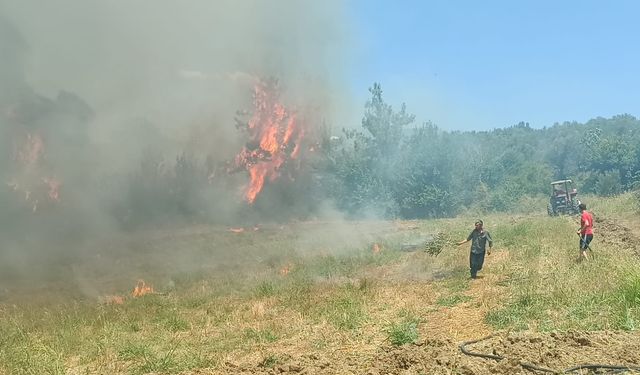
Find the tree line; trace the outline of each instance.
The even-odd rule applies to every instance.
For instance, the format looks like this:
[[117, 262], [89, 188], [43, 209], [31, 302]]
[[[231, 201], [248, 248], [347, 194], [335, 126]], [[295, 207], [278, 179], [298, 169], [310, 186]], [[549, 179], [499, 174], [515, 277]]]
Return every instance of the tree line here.
[[[104, 176], [94, 166], [99, 164], [99, 155], [93, 155], [86, 134], [90, 117], [80, 100], [64, 97], [26, 112], [39, 114], [22, 133], [29, 134], [39, 129], [52, 152], [40, 158], [42, 163], [29, 167], [33, 177], [15, 168], [22, 165], [10, 157], [0, 159], [0, 175], [9, 185], [0, 194], [2, 228], [11, 233], [41, 216], [51, 216], [54, 222], [74, 227], [77, 222], [87, 225], [98, 215], [109, 216], [126, 228], [135, 228], [148, 223], [184, 221], [231, 223], [262, 222], [266, 220], [308, 219], [319, 216], [326, 207], [334, 207], [350, 217], [403, 218], [407, 219], [452, 217], [466, 210], [481, 212], [513, 210], [527, 198], [550, 194], [550, 181], [571, 178], [581, 193], [609, 196], [638, 189], [640, 185], [640, 121], [629, 114], [593, 119], [584, 123], [566, 122], [535, 130], [526, 121], [504, 128], [479, 131], [447, 131], [430, 122], [419, 124], [404, 104], [396, 109], [385, 101], [381, 85], [373, 84], [360, 126], [336, 130], [323, 126], [307, 144], [309, 151], [304, 160], [293, 161], [280, 179], [268, 182], [252, 206], [242, 201], [242, 187], [248, 181], [245, 173], [228, 173], [228, 161], [184, 151], [174, 156], [163, 153], [162, 143], [152, 136], [136, 138], [144, 157], [132, 159], [126, 169]], [[50, 189], [41, 181], [49, 175], [56, 175], [62, 183], [60, 202], [46, 202]], [[11, 120], [0, 127], [3, 150], [11, 150]], [[40, 123], [48, 123], [51, 118], [62, 119], [62, 125], [36, 127]], [[61, 216], [78, 218], [78, 220], [58, 220]], [[25, 188], [23, 180], [35, 182]], [[75, 146], [69, 151], [71, 140]]]
[[385, 217], [418, 218], [430, 218], [454, 216], [463, 209], [474, 208], [483, 211], [504, 211], [512, 209], [525, 197], [549, 193], [551, 180], [570, 178], [577, 184], [580, 192], [609, 196], [636, 189], [640, 184], [640, 121], [627, 113], [606, 119], [598, 117], [585, 123], [571, 122], [557, 123], [549, 127], [534, 130], [526, 121], [505, 128], [482, 131], [445, 131], [430, 123], [416, 124], [415, 119], [403, 105], [397, 110], [384, 101], [382, 87], [375, 83], [370, 89], [371, 97], [366, 103], [360, 129], [344, 129], [340, 136], [334, 136], [329, 144], [321, 178], [331, 181], [327, 186], [327, 195], [334, 198], [339, 208], [353, 215], [374, 212]]

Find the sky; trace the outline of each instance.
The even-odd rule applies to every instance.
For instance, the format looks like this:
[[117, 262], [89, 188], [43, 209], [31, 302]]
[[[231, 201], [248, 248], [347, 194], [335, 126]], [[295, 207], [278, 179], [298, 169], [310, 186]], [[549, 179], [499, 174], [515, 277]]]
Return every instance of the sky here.
[[397, 108], [404, 102], [419, 124], [430, 120], [444, 130], [487, 130], [506, 127], [525, 121], [537, 129], [566, 121], [585, 122], [594, 117], [608, 117], [625, 113], [640, 117], [640, 26], [636, 19], [640, 11], [640, 1], [555, 0], [504, 1], [442, 0], [297, 0], [272, 2], [268, 0], [191, 0], [183, 2], [152, 0], [57, 0], [41, 4], [19, 0], [0, 0], [0, 21], [4, 14], [24, 37], [28, 52], [24, 60], [27, 78], [37, 91], [53, 98], [61, 88], [78, 94], [102, 115], [142, 116], [153, 121], [179, 124], [200, 121], [215, 112], [220, 122], [233, 123], [234, 110], [222, 116], [219, 111], [241, 107], [238, 103], [228, 104], [238, 95], [249, 97], [244, 87], [233, 87], [219, 77], [277, 75], [294, 97], [308, 99], [310, 93], [336, 128], [359, 126], [371, 84], [380, 82], [386, 100]]
[[640, 2], [630, 1], [485, 1], [351, 0], [348, 11], [355, 48], [349, 75], [350, 86], [359, 104], [363, 105], [373, 82], [381, 83], [386, 100], [397, 108], [404, 102], [410, 113], [416, 114], [418, 122], [431, 121], [444, 130], [486, 130], [510, 126], [524, 120], [537, 129], [566, 121], [585, 122], [592, 118], [627, 113], [640, 116], [640, 24], [636, 21], [640, 10]]

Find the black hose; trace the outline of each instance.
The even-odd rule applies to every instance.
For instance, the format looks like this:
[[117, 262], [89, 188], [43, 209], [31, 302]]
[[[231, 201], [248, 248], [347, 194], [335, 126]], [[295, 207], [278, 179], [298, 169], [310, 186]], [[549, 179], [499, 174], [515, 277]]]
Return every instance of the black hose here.
[[[486, 340], [495, 336], [496, 335], [490, 335], [483, 338], [471, 341], [466, 341], [459, 345], [460, 350], [467, 355], [489, 359], [493, 359], [499, 361], [506, 358], [501, 356], [492, 354], [487, 354], [472, 352], [467, 349], [466, 346]], [[558, 371], [547, 368], [541, 367], [533, 364], [520, 361], [519, 363], [521, 367], [529, 370], [536, 371], [552, 373], [558, 373]]]
[[611, 365], [597, 364], [584, 364], [573, 367], [564, 370], [564, 373], [569, 373], [577, 371], [584, 369], [597, 370], [597, 369], [616, 370], [613, 372], [625, 372], [627, 371], [640, 372], [640, 367], [634, 366]]
[[[538, 366], [527, 362], [519, 361], [520, 366], [531, 371], [535, 371], [559, 374], [560, 373], [570, 373], [584, 369], [591, 370], [597, 370], [601, 369], [608, 370], [612, 370], [616, 373], [621, 372], [631, 371], [640, 373], [640, 367], [636, 366], [613, 365], [597, 364], [585, 364], [576, 366], [560, 371]], [[459, 347], [462, 353], [466, 355], [500, 361], [506, 358], [500, 355], [479, 353], [470, 351], [465, 347], [489, 339], [495, 336], [495, 334], [493, 334], [476, 340], [466, 341], [460, 344]]]
[[498, 360], [498, 361], [504, 359], [504, 357], [498, 355], [478, 353], [472, 352], [466, 349], [466, 345], [471, 345], [491, 338], [495, 336], [494, 334], [475, 340], [469, 341], [464, 342], [459, 345], [459, 347], [463, 354], [471, 356], [479, 357], [484, 358]]

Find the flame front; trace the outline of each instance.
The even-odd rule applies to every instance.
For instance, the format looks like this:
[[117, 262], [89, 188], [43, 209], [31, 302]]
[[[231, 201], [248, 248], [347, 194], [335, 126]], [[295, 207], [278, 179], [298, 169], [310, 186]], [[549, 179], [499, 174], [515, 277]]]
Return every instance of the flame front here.
[[154, 293], [153, 287], [151, 285], [147, 285], [144, 281], [145, 280], [138, 280], [137, 284], [134, 289], [132, 293], [132, 297], [140, 297], [145, 295]]
[[253, 114], [245, 126], [249, 136], [249, 140], [240, 153], [236, 156], [235, 165], [237, 169], [246, 169], [249, 173], [250, 181], [245, 191], [245, 198], [250, 204], [254, 202], [262, 190], [266, 181], [275, 182], [281, 174], [281, 169], [288, 160], [295, 159], [299, 156], [300, 145], [304, 134], [295, 113], [287, 109], [279, 100], [279, 88], [276, 80], [260, 81], [254, 87]]

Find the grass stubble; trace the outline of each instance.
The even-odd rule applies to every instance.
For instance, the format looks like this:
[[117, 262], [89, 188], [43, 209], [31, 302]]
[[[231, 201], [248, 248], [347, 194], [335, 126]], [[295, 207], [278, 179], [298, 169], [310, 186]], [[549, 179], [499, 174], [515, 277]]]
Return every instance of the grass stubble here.
[[[596, 228], [592, 262], [577, 263], [577, 225], [574, 217], [548, 217], [543, 212], [530, 214], [491, 214], [482, 216], [495, 241], [494, 253], [488, 257], [480, 280], [468, 280], [468, 247], [452, 245], [467, 236], [474, 218], [384, 223], [340, 223], [360, 235], [357, 241], [340, 240], [329, 244], [326, 224], [305, 223], [233, 234], [217, 227], [194, 234], [146, 240], [145, 257], [128, 259], [129, 268], [114, 271], [105, 285], [135, 284], [132, 274], [158, 281], [162, 293], [131, 299], [128, 289], [121, 288], [124, 304], [108, 303], [94, 295], [71, 298], [65, 293], [39, 301], [40, 290], [0, 301], [0, 374], [122, 374], [177, 373], [218, 368], [226, 363], [253, 363], [268, 368], [300, 353], [356, 352], [362, 357], [372, 356], [380, 345], [404, 345], [426, 338], [473, 339], [495, 331], [637, 330], [640, 325], [640, 270], [635, 240], [617, 242], [606, 227]], [[628, 225], [637, 225], [629, 212], [632, 195], [601, 200], [593, 207], [596, 217], [624, 220]], [[426, 234], [437, 235], [439, 248], [432, 254], [426, 251], [401, 252], [403, 242]], [[176, 248], [199, 267], [186, 267], [184, 259], [175, 261]], [[77, 288], [77, 280], [68, 280], [69, 289]]]

